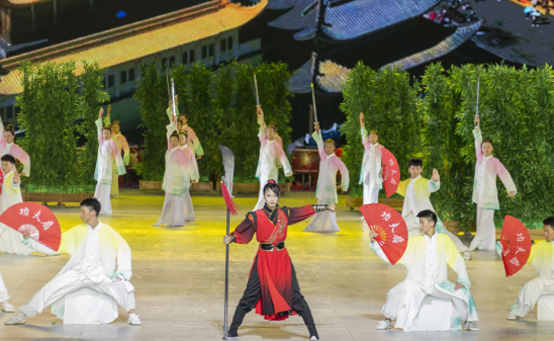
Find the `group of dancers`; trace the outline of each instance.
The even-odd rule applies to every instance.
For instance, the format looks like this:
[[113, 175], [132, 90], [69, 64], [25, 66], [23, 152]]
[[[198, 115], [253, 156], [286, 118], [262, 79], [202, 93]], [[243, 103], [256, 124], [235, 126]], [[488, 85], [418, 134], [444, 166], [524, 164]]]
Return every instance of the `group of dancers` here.
[[[415, 159], [409, 162], [410, 177], [399, 184], [397, 192], [405, 197], [402, 214], [409, 232], [408, 245], [400, 261], [409, 270], [406, 279], [390, 290], [382, 310], [385, 319], [376, 326], [379, 330], [392, 328], [392, 321], [396, 321], [395, 327], [408, 331], [421, 330], [429, 300], [437, 299], [443, 302], [435, 313], [447, 322], [444, 330], [462, 330], [479, 331], [477, 314], [464, 261], [475, 248], [502, 251], [502, 247], [495, 243], [494, 210], [499, 210], [496, 177], [500, 177], [512, 198], [516, 193], [516, 188], [508, 172], [499, 160], [492, 156], [493, 141], [482, 137], [478, 118], [476, 118], [475, 140], [476, 160], [473, 200], [478, 206], [476, 235], [468, 249], [456, 236], [448, 232], [434, 211], [428, 196], [440, 188], [440, 176], [437, 170], [433, 170], [431, 179], [421, 178], [422, 161]], [[97, 119], [99, 148], [96, 178], [98, 182], [95, 198], [86, 199], [80, 204], [82, 224], [62, 234], [61, 245], [57, 251], [47, 250], [26, 234], [22, 235], [0, 224], [0, 251], [12, 253], [19, 247], [47, 254], [69, 253], [71, 258], [61, 272], [35, 294], [28, 304], [21, 307], [19, 313], [4, 323], [8, 325], [25, 324], [27, 318], [36, 315], [51, 305], [53, 313], [70, 324], [73, 316], [79, 316], [81, 323], [109, 323], [118, 317], [117, 304], [129, 313], [128, 324], [140, 326], [141, 322], [135, 311], [134, 288], [131, 283], [131, 251], [125, 240], [113, 229], [98, 219], [99, 213], [112, 211], [109, 201], [113, 183], [125, 167], [125, 144], [115, 124], [102, 126], [102, 108]], [[231, 234], [224, 236], [223, 244], [247, 244], [256, 236], [259, 246], [249, 277], [246, 289], [237, 307], [227, 337], [237, 338], [239, 328], [246, 314], [253, 309], [268, 320], [278, 321], [297, 314], [302, 317], [308, 329], [310, 340], [318, 340], [319, 336], [309, 307], [300, 290], [295, 270], [285, 246], [288, 225], [297, 223], [314, 216], [304, 232], [339, 232], [335, 211], [338, 200], [337, 187], [347, 190], [349, 186], [348, 169], [335, 154], [335, 143], [331, 140], [323, 141], [317, 122], [313, 136], [317, 144], [321, 161], [316, 194], [317, 204], [295, 208], [279, 207], [280, 188], [277, 182], [278, 169], [283, 167], [287, 176], [292, 173], [274, 122], [266, 126], [262, 109], [258, 106], [260, 158], [256, 176], [261, 180], [260, 197], [255, 207]], [[203, 153], [199, 141], [187, 125], [186, 116], [168, 108], [166, 171], [164, 178], [165, 200], [162, 215], [156, 225], [182, 226], [192, 210], [187, 212], [190, 184], [198, 180], [197, 160]], [[545, 240], [534, 245], [529, 260], [537, 269], [539, 277], [528, 282], [522, 289], [507, 318], [511, 320], [524, 317], [535, 305], [541, 296], [554, 293], [554, 216], [544, 219]], [[23, 176], [29, 174], [30, 162], [24, 151], [13, 144], [13, 131], [7, 127], [0, 142], [2, 169], [4, 179], [1, 197], [1, 211], [21, 201], [20, 178], [15, 168], [16, 158], [24, 164]], [[360, 118], [362, 141], [365, 149], [360, 180], [364, 188], [364, 204], [378, 203], [378, 191], [382, 188], [381, 151], [376, 131], [366, 131], [362, 112]], [[8, 294], [0, 276], [0, 301], [3, 312], [16, 312], [8, 301]], [[390, 261], [375, 240], [375, 232], [370, 232], [370, 249], [386, 262]], [[456, 283], [448, 282], [447, 275], [448, 265], [459, 275]], [[337, 186], [335, 174], [341, 172], [342, 183]], [[67, 314], [85, 309], [87, 314]]]
[[[476, 306], [470, 291], [471, 284], [466, 269], [464, 259], [471, 259], [469, 252], [477, 249], [502, 251], [501, 245], [495, 242], [494, 210], [499, 210], [496, 176], [500, 177], [511, 198], [516, 194], [516, 188], [509, 173], [499, 160], [493, 157], [494, 142], [488, 138], [482, 139], [479, 117], [475, 117], [476, 130], [474, 131], [476, 158], [473, 202], [478, 205], [477, 232], [470, 246], [465, 246], [457, 236], [447, 231], [435, 212], [429, 197], [440, 188], [440, 174], [435, 168], [430, 179], [421, 178], [423, 162], [418, 159], [409, 160], [410, 177], [399, 184], [397, 192], [404, 197], [402, 216], [407, 226], [409, 238], [407, 247], [399, 262], [405, 265], [408, 271], [407, 278], [390, 290], [382, 310], [385, 319], [377, 324], [377, 330], [391, 329], [393, 320], [396, 327], [405, 331], [452, 330], [466, 330], [478, 332]], [[290, 173], [290, 168], [276, 137], [276, 124], [265, 126], [262, 109], [258, 106], [257, 110], [260, 126], [260, 161], [257, 174], [261, 182], [260, 197], [254, 211], [247, 214], [243, 222], [230, 234], [222, 238], [225, 245], [233, 243], [244, 244], [251, 242], [255, 233], [259, 247], [249, 277], [246, 289], [237, 307], [227, 335], [229, 339], [238, 338], [238, 330], [246, 314], [253, 309], [267, 320], [282, 320], [292, 315], [301, 315], [307, 327], [310, 340], [318, 340], [319, 336], [308, 305], [300, 291], [295, 271], [285, 246], [288, 225], [300, 222], [317, 213], [304, 232], [339, 232], [336, 218], [337, 188], [348, 189], [349, 177], [347, 168], [335, 154], [335, 143], [331, 140], [322, 141], [319, 124], [315, 123], [313, 137], [317, 144], [321, 161], [316, 192], [317, 204], [297, 208], [279, 207], [280, 188], [276, 181], [279, 167]], [[511, 320], [524, 317], [535, 305], [541, 296], [554, 293], [554, 216], [544, 219], [545, 240], [533, 246], [529, 263], [536, 265], [539, 277], [528, 282], [521, 291], [507, 318]], [[381, 148], [376, 130], [368, 132], [364, 125], [364, 114], [360, 113], [361, 134], [364, 151], [360, 181], [363, 185], [364, 204], [378, 203], [378, 195], [382, 185]], [[383, 260], [390, 261], [375, 240], [376, 233], [370, 230], [370, 249]], [[458, 275], [456, 283], [448, 282], [447, 267], [452, 268]], [[341, 171], [342, 185], [336, 186], [336, 174]]]

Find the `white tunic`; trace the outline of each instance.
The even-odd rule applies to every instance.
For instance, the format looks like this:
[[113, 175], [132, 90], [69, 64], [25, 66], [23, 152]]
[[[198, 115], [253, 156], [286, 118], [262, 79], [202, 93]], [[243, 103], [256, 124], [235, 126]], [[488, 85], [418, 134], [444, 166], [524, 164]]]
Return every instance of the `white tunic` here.
[[[132, 275], [131, 264], [131, 250], [123, 238], [109, 226], [103, 224], [99, 221], [98, 225], [94, 229], [88, 225], [79, 225], [62, 234], [62, 240], [58, 252], [63, 253], [68, 252], [71, 256], [70, 260], [58, 274], [34, 295], [28, 305], [23, 306], [19, 309], [26, 315], [30, 317], [40, 313], [45, 308], [52, 304], [52, 312], [67, 323], [83, 323], [87, 324], [108, 323], [114, 320], [118, 315], [116, 302], [128, 311], [135, 307], [134, 288], [129, 281]], [[65, 311], [80, 312], [87, 312], [94, 316], [88, 321], [77, 321], [71, 316], [64, 317]], [[23, 242], [34, 249], [39, 243], [28, 238]], [[114, 280], [116, 275], [126, 280], [120, 282]], [[90, 318], [85, 315], [84, 319]]]
[[[23, 241], [22, 234], [5, 225], [0, 223], [0, 251], [20, 255], [28, 255], [34, 251], [20, 242]], [[14, 172], [12, 171], [5, 175], [3, 184], [2, 193], [0, 196], [1, 207], [0, 208], [0, 214], [13, 205], [23, 202], [20, 190], [20, 183], [13, 183]]]
[[[473, 299], [469, 290], [471, 284], [468, 277], [464, 262], [453, 243], [446, 235], [435, 233], [431, 238], [426, 235], [409, 238], [407, 249], [399, 262], [405, 265], [408, 271], [406, 279], [391, 290], [387, 297], [387, 301], [383, 307], [383, 313], [386, 318], [397, 321], [395, 327], [401, 328], [405, 331], [409, 331], [416, 326], [419, 312], [426, 296], [430, 296], [450, 300], [455, 307], [453, 311], [451, 329], [456, 330], [461, 329], [460, 321], [477, 321], [478, 318]], [[448, 267], [452, 268], [458, 275], [457, 282], [465, 285], [462, 289], [454, 290], [455, 285], [447, 280]], [[370, 243], [370, 248], [382, 259], [388, 262], [388, 258], [380, 247], [378, 243]]]

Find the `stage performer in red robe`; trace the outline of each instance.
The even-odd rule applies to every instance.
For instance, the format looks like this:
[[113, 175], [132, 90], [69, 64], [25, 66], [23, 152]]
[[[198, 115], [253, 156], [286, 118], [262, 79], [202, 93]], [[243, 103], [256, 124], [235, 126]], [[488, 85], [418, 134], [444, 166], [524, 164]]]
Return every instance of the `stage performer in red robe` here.
[[274, 180], [269, 180], [264, 189], [266, 203], [264, 208], [248, 213], [245, 220], [229, 235], [224, 237], [223, 241], [225, 245], [234, 242], [241, 244], [246, 244], [250, 242], [256, 232], [256, 238], [260, 245], [251, 270], [246, 290], [236, 309], [234, 317], [228, 333], [229, 339], [238, 338], [238, 329], [247, 313], [256, 307], [256, 313], [264, 316], [268, 320], [285, 320], [288, 316], [297, 314], [302, 317], [310, 334], [310, 340], [319, 340], [318, 334], [308, 305], [301, 293], [293, 266], [285, 245], [288, 225], [297, 223], [306, 219], [318, 212], [329, 211], [335, 212], [335, 204], [325, 205], [310, 205], [297, 208], [278, 207], [280, 191], [279, 187]]

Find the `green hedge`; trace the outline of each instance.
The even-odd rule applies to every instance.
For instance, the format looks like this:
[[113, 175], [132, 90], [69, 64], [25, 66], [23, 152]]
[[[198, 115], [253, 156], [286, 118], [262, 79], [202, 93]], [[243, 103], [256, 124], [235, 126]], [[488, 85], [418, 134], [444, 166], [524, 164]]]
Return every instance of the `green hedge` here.
[[[508, 198], [503, 184], [498, 180], [500, 208], [495, 217], [498, 226], [506, 214], [520, 218], [529, 228], [542, 228], [542, 219], [552, 214], [550, 206], [554, 199], [554, 74], [549, 65], [534, 69], [509, 67], [505, 65], [478, 66], [469, 64], [458, 67], [453, 66], [446, 72], [440, 63], [428, 65], [420, 84], [414, 81], [411, 86], [406, 71], [388, 69], [377, 72], [359, 63], [352, 71], [343, 90], [344, 101], [340, 107], [348, 116], [342, 130], [348, 141], [345, 151], [346, 163], [353, 179], [358, 180], [363, 152], [359, 130], [360, 103], [365, 113], [367, 128], [378, 130], [381, 143], [395, 154], [400, 165], [403, 179], [407, 177], [407, 162], [412, 156], [421, 157], [424, 161], [423, 176], [430, 177], [433, 168], [437, 168], [441, 175], [441, 189], [432, 195], [433, 205], [442, 219], [461, 221], [465, 230], [476, 219], [476, 205], [471, 202], [472, 197], [475, 163], [474, 137], [472, 133], [477, 100], [477, 81], [480, 76], [479, 110], [483, 136], [492, 138], [495, 145], [494, 155], [505, 165], [515, 182], [518, 192], [515, 198]], [[361, 190], [352, 180], [352, 193], [361, 197]]]
[[[80, 193], [84, 190], [94, 192], [88, 185], [95, 185], [94, 174], [98, 146], [96, 128], [93, 122], [94, 112], [98, 115], [100, 104], [108, 100], [109, 96], [103, 89], [103, 74], [105, 70], [99, 68], [97, 64], [83, 64], [84, 71], [80, 76], [76, 76], [77, 63], [71, 62], [58, 64], [54, 63], [33, 64], [26, 62], [21, 65], [23, 93], [16, 98], [16, 104], [21, 110], [18, 116], [19, 127], [26, 130], [26, 137], [20, 141], [23, 148], [30, 156], [32, 166], [29, 178], [23, 178], [28, 191], [55, 193], [61, 192], [72, 193]], [[76, 151], [76, 132], [86, 135], [88, 142], [81, 154]], [[83, 94], [78, 91], [81, 85]], [[81, 124], [76, 124], [81, 119]]]
[[[408, 169], [408, 160], [420, 152], [421, 141], [420, 134], [422, 118], [416, 114], [416, 104], [418, 84], [410, 85], [410, 75], [405, 70], [388, 68], [380, 71], [373, 70], [359, 62], [351, 72], [343, 88], [343, 94], [344, 100], [340, 108], [346, 115], [346, 120], [341, 129], [341, 133], [345, 136], [347, 143], [344, 147], [344, 161], [349, 170], [351, 181], [351, 195], [361, 197], [363, 193], [359, 180], [364, 150], [361, 139], [359, 118], [360, 110], [364, 112], [366, 130], [377, 130], [379, 137], [379, 142], [395, 155], [399, 164], [403, 179], [409, 176]], [[384, 191], [380, 191], [380, 195], [385, 196]]]

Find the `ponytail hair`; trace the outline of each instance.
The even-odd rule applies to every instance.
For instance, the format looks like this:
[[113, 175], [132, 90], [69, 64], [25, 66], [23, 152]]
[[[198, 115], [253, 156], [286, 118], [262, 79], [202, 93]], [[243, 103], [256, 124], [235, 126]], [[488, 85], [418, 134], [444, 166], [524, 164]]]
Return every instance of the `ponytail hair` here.
[[9, 124], [5, 127], [4, 132], [9, 132], [7, 131], [11, 132], [12, 135], [15, 136], [15, 131], [12, 125], [10, 124]]

